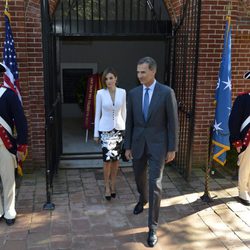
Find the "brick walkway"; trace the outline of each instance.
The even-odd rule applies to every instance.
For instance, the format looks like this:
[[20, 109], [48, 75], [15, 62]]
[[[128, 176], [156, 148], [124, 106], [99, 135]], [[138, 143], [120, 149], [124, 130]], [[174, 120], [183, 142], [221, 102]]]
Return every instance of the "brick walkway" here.
[[[40, 169], [33, 172], [25, 174], [18, 189], [17, 206], [18, 215], [15, 225], [10, 227], [1, 220], [0, 225], [0, 249], [18, 250], [27, 249], [41, 250], [45, 249], [114, 250], [138, 250], [149, 249], [146, 244], [147, 232], [147, 209], [141, 214], [133, 216], [132, 211], [137, 200], [137, 194], [131, 168], [123, 168], [119, 172], [117, 190], [118, 197], [109, 202], [103, 198], [104, 187], [101, 169], [85, 170], [60, 170], [54, 181], [54, 189], [52, 200], [56, 207], [54, 211], [46, 211], [42, 209], [46, 200], [45, 191], [45, 182], [44, 169]], [[235, 198], [237, 194], [236, 182], [231, 180], [230, 176], [211, 179], [210, 184], [211, 195], [215, 201], [209, 205], [201, 201], [200, 197], [204, 191], [204, 173], [200, 170], [193, 171], [192, 176], [188, 184], [174, 169], [167, 167], [163, 179], [163, 196], [160, 213], [160, 223], [158, 233], [159, 242], [154, 249], [165, 250], [181, 250], [210, 249], [214, 250], [229, 249], [237, 250], [250, 249], [250, 208], [241, 205]]]

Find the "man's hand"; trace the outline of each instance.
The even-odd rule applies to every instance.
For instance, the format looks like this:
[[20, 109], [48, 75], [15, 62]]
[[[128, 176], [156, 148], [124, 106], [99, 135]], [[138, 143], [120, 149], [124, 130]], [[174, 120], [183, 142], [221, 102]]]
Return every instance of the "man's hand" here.
[[125, 152], [125, 156], [127, 160], [132, 160], [133, 159], [132, 152], [130, 149], [126, 149]]
[[17, 151], [17, 156], [18, 162], [23, 162], [25, 158], [25, 154], [23, 152]]
[[242, 148], [241, 146], [237, 147], [236, 148], [237, 152], [240, 153]]
[[165, 159], [165, 163], [168, 163], [172, 161], [173, 160], [174, 160], [176, 152], [174, 151], [172, 152], [167, 152], [166, 158]]
[[17, 150], [17, 158], [19, 162], [23, 162], [26, 158], [28, 153], [28, 149], [27, 145], [23, 144], [24, 145], [18, 145]]

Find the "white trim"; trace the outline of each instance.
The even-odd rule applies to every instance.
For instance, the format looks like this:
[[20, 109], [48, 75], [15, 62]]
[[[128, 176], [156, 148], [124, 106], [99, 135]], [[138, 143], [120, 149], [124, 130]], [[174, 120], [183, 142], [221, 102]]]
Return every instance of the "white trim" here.
[[2, 87], [0, 89], [0, 99], [1, 97], [4, 93], [6, 90], [6, 88]]
[[250, 122], [250, 116], [248, 116], [248, 117], [242, 124], [240, 129], [240, 133]]
[[64, 103], [63, 94], [63, 70], [66, 69], [83, 69], [88, 68], [86, 69], [91, 69], [93, 70], [93, 74], [97, 73], [97, 63], [61, 63], [61, 70], [60, 74], [61, 78], [61, 103]]
[[[4, 129], [8, 131], [8, 133], [12, 135], [12, 130], [11, 128], [4, 119], [0, 116], [0, 125], [3, 125], [1, 126], [5, 128]], [[6, 88], [2, 87], [0, 89], [0, 99], [6, 90]]]
[[12, 131], [11, 128], [4, 119], [0, 116], [0, 124], [5, 128], [3, 129], [7, 130], [10, 135], [12, 135]]

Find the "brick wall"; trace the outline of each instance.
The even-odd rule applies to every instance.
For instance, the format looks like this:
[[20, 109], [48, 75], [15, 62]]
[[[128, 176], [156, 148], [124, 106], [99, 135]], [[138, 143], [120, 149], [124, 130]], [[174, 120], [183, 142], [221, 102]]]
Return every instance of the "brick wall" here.
[[[41, 34], [40, 2], [37, 0], [29, 1], [17, 0], [15, 1], [9, 1], [9, 11], [11, 15], [11, 25], [15, 43], [15, 47], [17, 55], [17, 60], [19, 68], [19, 74], [21, 91], [25, 113], [27, 117], [29, 130], [29, 155], [26, 164], [36, 165], [40, 164], [44, 165], [44, 150], [45, 141], [44, 134], [44, 97], [43, 72]], [[4, 17], [1, 20], [1, 28], [0, 32], [1, 46], [3, 49], [4, 34], [5, 36], [4, 27]], [[0, 9], [4, 11], [4, 1], [0, 1]], [[0, 50], [2, 57], [2, 49], [1, 52]]]
[[[213, 123], [215, 106], [214, 105], [214, 96], [222, 53], [224, 31], [228, 5], [230, 1], [226, 0], [202, 0], [201, 22], [200, 33], [200, 44], [199, 55], [198, 78], [197, 87], [196, 110], [195, 129], [194, 140], [194, 165], [200, 166], [206, 163], [208, 154], [209, 128]], [[239, 92], [250, 90], [250, 81], [246, 81], [242, 77], [245, 72], [250, 69], [250, 0], [232, 0], [232, 10], [231, 14], [232, 18], [232, 88], [233, 100]], [[183, 1], [175, 0], [164, 0], [167, 6], [173, 22], [178, 22], [182, 8]]]
[[25, 28], [27, 43], [27, 58], [28, 56], [27, 65], [28, 73], [29, 95], [29, 101], [30, 117], [29, 124], [30, 144], [32, 148], [32, 160], [33, 164], [40, 164], [44, 165], [45, 157], [45, 122], [44, 99], [44, 93], [43, 70], [43, 53], [42, 49], [41, 26], [40, 1], [36, 0], [29, 0], [26, 5], [25, 12], [25, 22], [26, 26]]
[[[44, 165], [45, 159], [45, 138], [44, 96], [43, 73], [42, 44], [41, 35], [40, 0], [11, 0], [9, 3], [9, 8], [12, 18], [12, 26], [20, 72], [20, 80], [25, 112], [27, 116], [29, 125], [29, 156], [28, 161], [34, 165], [39, 164]], [[202, 0], [201, 26], [200, 43], [200, 57], [198, 71], [198, 78], [196, 108], [196, 119], [194, 141], [194, 161], [196, 165], [200, 165], [206, 162], [208, 142], [208, 128], [212, 124], [214, 116], [214, 107], [213, 103], [215, 88], [217, 80], [222, 50], [225, 19], [227, 12], [226, 7], [229, 0]], [[232, 84], [233, 96], [235, 99], [236, 93], [246, 90], [250, 90], [250, 81], [243, 80], [242, 77], [245, 71], [250, 69], [250, 19], [249, 0], [233, 0], [232, 21], [233, 26], [232, 41]], [[183, 0], [164, 0], [167, 6], [173, 22], [177, 22], [182, 9]], [[0, 24], [0, 42], [3, 47], [4, 33], [4, 19], [2, 18]], [[51, 13], [55, 10], [58, 0], [49, 0]], [[4, 10], [3, 1], [0, 1], [0, 9]]]
[[[197, 91], [195, 128], [194, 145], [194, 162], [196, 165], [200, 165], [204, 163], [204, 159], [206, 159], [208, 147], [208, 129], [211, 124], [213, 124], [215, 106], [214, 105], [214, 96], [222, 53], [224, 29], [227, 12], [228, 1], [224, 1], [220, 0], [216, 1], [210, 1], [203, 0], [202, 3], [201, 24], [200, 41], [200, 52], [198, 71], [198, 78]], [[233, 8], [231, 13], [232, 21], [232, 91], [234, 99], [237, 93], [250, 89], [250, 82], [242, 79], [244, 72], [250, 68], [249, 60], [250, 56], [249, 30], [250, 20], [249, 14], [242, 4], [242, 1], [236, 0], [231, 2]]]
[[[18, 0], [14, 1], [12, 0], [9, 3], [9, 11], [11, 15], [11, 25], [13, 33], [18, 62], [21, 91], [25, 113], [28, 121], [29, 133], [29, 152], [26, 164], [29, 165], [45, 165], [45, 121], [44, 98], [43, 66], [42, 40], [41, 35], [41, 19], [40, 0], [26, 0], [28, 1]], [[5, 35], [4, 28], [4, 18], [2, 18], [0, 28], [0, 37], [1, 47], [3, 47], [4, 35]], [[51, 0], [50, 3], [51, 13], [55, 10], [58, 0]], [[5, 1], [0, 1], [0, 10], [4, 10]], [[0, 55], [2, 58], [2, 50], [0, 50]]]
[[243, 74], [250, 69], [250, 0], [243, 0], [241, 4], [238, 7], [237, 11], [237, 15], [235, 19], [235, 29], [233, 38], [233, 47], [232, 64], [233, 86], [233, 97], [235, 97], [236, 93], [248, 90], [250, 91], [250, 81], [247, 81], [242, 78]]
[[224, 9], [227, 1], [208, 1], [202, 1], [201, 24], [199, 58], [197, 90], [195, 124], [194, 147], [194, 162], [201, 165], [207, 157], [208, 144], [209, 138], [209, 129], [213, 122], [214, 116], [214, 97], [221, 58], [225, 20], [227, 12]]

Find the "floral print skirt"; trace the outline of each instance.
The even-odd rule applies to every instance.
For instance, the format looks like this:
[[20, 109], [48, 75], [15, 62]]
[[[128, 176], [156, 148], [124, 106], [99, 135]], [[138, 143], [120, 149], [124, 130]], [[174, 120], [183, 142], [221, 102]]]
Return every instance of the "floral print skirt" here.
[[114, 129], [111, 131], [105, 131], [99, 132], [100, 136], [101, 146], [102, 144], [103, 161], [106, 162], [119, 160], [121, 157], [121, 151], [123, 142], [124, 132], [125, 131], [121, 131]]

